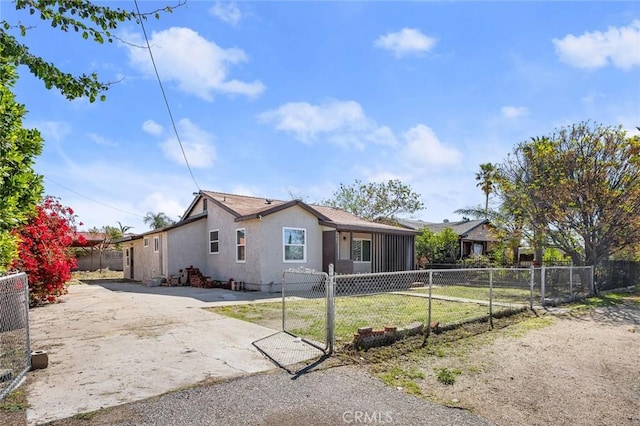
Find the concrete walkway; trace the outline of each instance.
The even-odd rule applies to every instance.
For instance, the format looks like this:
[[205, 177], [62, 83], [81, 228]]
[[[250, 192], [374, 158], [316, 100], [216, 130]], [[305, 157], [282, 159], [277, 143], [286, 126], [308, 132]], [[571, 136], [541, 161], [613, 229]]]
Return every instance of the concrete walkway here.
[[27, 419], [29, 424], [39, 424], [85, 412], [147, 398], [196, 383], [207, 378], [225, 378], [274, 369], [274, 365], [257, 351], [251, 342], [274, 333], [271, 329], [207, 312], [201, 308], [218, 304], [243, 303], [258, 299], [280, 300], [277, 295], [261, 293], [241, 293], [218, 289], [202, 289], [187, 287], [159, 287], [149, 288], [137, 283], [118, 283], [104, 281], [86, 285], [71, 286], [62, 303], [30, 310], [31, 350], [46, 350], [49, 357], [49, 368], [30, 372], [26, 388], [28, 402]]

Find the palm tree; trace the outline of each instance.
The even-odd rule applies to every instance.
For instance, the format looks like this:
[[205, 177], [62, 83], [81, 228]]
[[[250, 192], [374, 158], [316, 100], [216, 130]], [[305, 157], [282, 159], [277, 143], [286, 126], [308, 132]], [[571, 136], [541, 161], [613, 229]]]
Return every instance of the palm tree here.
[[145, 224], [149, 224], [151, 229], [160, 229], [171, 225], [176, 222], [171, 219], [163, 212], [155, 213], [151, 212], [147, 212], [143, 219]]
[[478, 182], [477, 187], [481, 188], [485, 195], [485, 200], [484, 217], [488, 220], [489, 210], [489, 197], [491, 193], [495, 192], [495, 183], [497, 176], [497, 170], [495, 166], [491, 163], [480, 164], [480, 171], [476, 175], [476, 179]]
[[124, 225], [119, 221], [117, 221], [118, 226], [122, 235], [125, 235], [129, 230], [133, 228], [133, 226]]

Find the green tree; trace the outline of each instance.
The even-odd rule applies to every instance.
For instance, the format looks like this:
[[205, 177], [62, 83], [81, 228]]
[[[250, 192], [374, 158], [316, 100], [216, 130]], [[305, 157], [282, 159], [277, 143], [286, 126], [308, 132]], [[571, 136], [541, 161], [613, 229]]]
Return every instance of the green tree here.
[[324, 204], [347, 211], [365, 220], [395, 219], [397, 215], [414, 213], [424, 208], [424, 204], [420, 200], [420, 195], [412, 191], [410, 187], [399, 180], [389, 180], [383, 183], [371, 183], [365, 184], [357, 179], [353, 185], [345, 185], [341, 183], [338, 191], [334, 192], [332, 199], [324, 200]]
[[[161, 12], [171, 13], [174, 8], [183, 4], [183, 0], [173, 7], [167, 6], [150, 12], [140, 13], [136, 10], [127, 10], [106, 6], [87, 0], [14, 0], [15, 10], [21, 10], [31, 15], [38, 15], [41, 20], [49, 23], [51, 27], [66, 32], [75, 32], [85, 39], [90, 39], [102, 45], [105, 41], [111, 43], [116, 38], [112, 32], [123, 22], [146, 20], [150, 15], [159, 18]], [[25, 65], [33, 75], [42, 81], [47, 89], [56, 88], [69, 100], [87, 96], [91, 103], [98, 99], [105, 100], [104, 94], [113, 83], [100, 82], [96, 73], [75, 76], [65, 72], [43, 58], [31, 53], [27, 44], [17, 38], [23, 39], [33, 27], [20, 23], [11, 23], [1, 19], [0, 24], [0, 46], [4, 60], [16, 66]]]
[[114, 245], [114, 241], [124, 236], [120, 228], [113, 226], [106, 225], [100, 228], [94, 227], [88, 231], [94, 238], [99, 237], [101, 241], [95, 247], [99, 253], [99, 269], [102, 270], [103, 268], [103, 253], [107, 250], [111, 249]]
[[500, 167], [501, 180], [499, 184], [502, 200], [514, 211], [519, 212], [525, 224], [531, 230], [536, 247], [543, 247], [548, 241], [571, 256], [573, 263], [592, 265], [612, 254], [636, 243], [640, 238], [640, 137], [627, 137], [626, 132], [619, 127], [605, 126], [587, 122], [560, 128], [550, 136], [536, 137], [515, 147], [512, 155]]
[[149, 225], [151, 229], [159, 229], [164, 228], [171, 225], [175, 223], [175, 221], [171, 219], [163, 212], [155, 213], [151, 212], [147, 212], [143, 219], [144, 223]]
[[481, 188], [485, 196], [484, 218], [488, 218], [489, 206], [489, 200], [490, 196], [495, 190], [495, 185], [497, 177], [497, 170], [495, 166], [491, 163], [480, 164], [480, 171], [475, 174], [476, 181], [478, 181], [477, 186]]
[[[43, 58], [31, 53], [26, 43], [22, 41], [33, 27], [20, 22], [12, 23], [2, 19], [0, 23], [0, 262], [0, 272], [6, 269], [9, 264], [17, 258], [17, 237], [9, 232], [23, 224], [35, 213], [37, 203], [42, 199], [42, 177], [37, 175], [32, 168], [35, 158], [42, 152], [43, 140], [38, 131], [23, 128], [22, 121], [26, 112], [25, 106], [16, 103], [12, 89], [17, 80], [17, 67], [26, 66], [30, 73], [42, 81], [46, 89], [55, 88], [69, 100], [86, 96], [92, 103], [97, 99], [105, 100], [105, 93], [112, 84], [99, 81], [96, 74], [75, 76], [65, 72]], [[14, 0], [16, 11], [22, 11], [31, 15], [39, 15], [41, 22], [48, 22], [51, 27], [66, 32], [75, 32], [98, 43], [111, 42], [115, 38], [112, 33], [122, 22], [143, 20], [150, 16], [158, 18], [161, 12], [172, 12], [172, 6], [140, 14], [137, 10], [126, 10], [99, 5], [87, 0]], [[181, 0], [175, 7], [185, 3]]]
[[32, 169], [36, 156], [40, 154], [42, 149], [42, 139], [39, 132], [34, 129], [24, 129], [23, 124], [23, 118], [26, 113], [25, 106], [17, 103], [11, 89], [17, 80], [15, 67], [6, 61], [4, 53], [0, 44], [0, 272], [7, 269], [8, 265], [18, 256], [18, 241], [16, 235], [11, 233], [12, 230], [26, 222], [35, 211], [35, 207], [41, 198], [43, 190], [42, 177], [36, 174]]
[[422, 233], [416, 237], [416, 252], [418, 259], [426, 259], [428, 263], [436, 264], [439, 263], [455, 263], [459, 258], [459, 242], [458, 235], [450, 228], [446, 228], [436, 234], [427, 228], [425, 228]]

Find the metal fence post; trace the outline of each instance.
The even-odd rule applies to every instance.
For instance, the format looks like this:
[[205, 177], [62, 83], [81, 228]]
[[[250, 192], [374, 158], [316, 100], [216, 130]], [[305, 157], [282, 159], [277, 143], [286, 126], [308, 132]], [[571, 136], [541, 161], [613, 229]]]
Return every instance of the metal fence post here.
[[432, 315], [432, 289], [433, 275], [433, 271], [429, 269], [429, 284], [428, 311], [428, 325], [427, 337], [430, 336], [431, 331]]
[[334, 349], [335, 331], [335, 308], [334, 304], [335, 286], [335, 273], [333, 264], [329, 264], [328, 270], [327, 301], [327, 335], [328, 355], [332, 354]]
[[545, 299], [545, 286], [546, 272], [545, 267], [543, 264], [540, 269], [541, 273], [541, 303], [544, 308], [546, 306]]
[[282, 287], [281, 285], [282, 306], [282, 330], [285, 331], [286, 329], [286, 322], [285, 318], [286, 314], [285, 303], [285, 295], [286, 275], [287, 271], [286, 270], [283, 272]]
[[533, 310], [534, 306], [534, 298], [535, 278], [535, 268], [531, 267], [530, 270], [530, 309]]
[[493, 269], [489, 269], [489, 316], [490, 326], [492, 330], [494, 328], [493, 319], [493, 307], [492, 303], [493, 295]]

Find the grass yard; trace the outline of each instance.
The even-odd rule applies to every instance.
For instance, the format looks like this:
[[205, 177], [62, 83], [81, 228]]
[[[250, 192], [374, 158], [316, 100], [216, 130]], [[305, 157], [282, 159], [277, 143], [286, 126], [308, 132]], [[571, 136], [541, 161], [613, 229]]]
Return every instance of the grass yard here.
[[[428, 323], [428, 298], [388, 293], [384, 294], [335, 297], [335, 337], [338, 345], [350, 342], [359, 327], [370, 327], [378, 329], [388, 326], [404, 327], [413, 322]], [[325, 341], [326, 327], [326, 303], [324, 299], [297, 299], [286, 302], [286, 329], [295, 334], [320, 342]], [[258, 303], [253, 304], [233, 305], [207, 308], [209, 311], [276, 329], [282, 329], [282, 303]], [[432, 321], [439, 321], [441, 325], [464, 321], [484, 316], [488, 313], [487, 307], [473, 303], [452, 302], [433, 299], [432, 304]]]
[[[465, 299], [489, 301], [489, 287], [464, 286], [460, 285], [434, 286], [432, 288], [432, 295], [437, 296], [463, 298]], [[493, 287], [493, 300], [497, 302], [520, 304], [528, 304], [530, 299], [531, 293], [529, 288], [515, 288]], [[421, 287], [410, 290], [419, 293], [424, 293], [428, 294], [429, 288]]]

